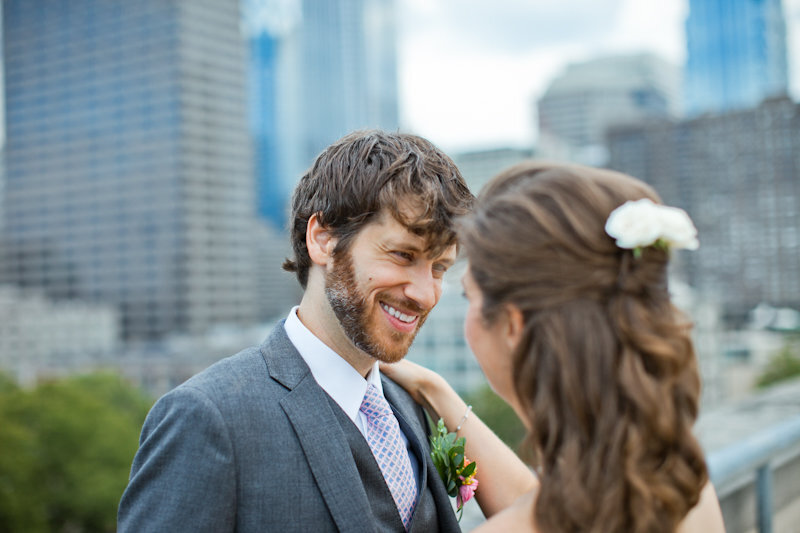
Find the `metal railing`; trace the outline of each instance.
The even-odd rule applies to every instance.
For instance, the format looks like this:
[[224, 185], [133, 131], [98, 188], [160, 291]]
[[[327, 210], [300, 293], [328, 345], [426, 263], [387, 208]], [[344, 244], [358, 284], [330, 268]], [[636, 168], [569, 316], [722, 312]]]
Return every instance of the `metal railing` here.
[[708, 455], [708, 463], [711, 479], [718, 491], [723, 490], [726, 485], [736, 482], [755, 471], [756, 510], [757, 530], [761, 533], [772, 533], [774, 508], [773, 489], [773, 471], [775, 458], [796, 448], [800, 453], [800, 417], [796, 417], [758, 432], [747, 438]]

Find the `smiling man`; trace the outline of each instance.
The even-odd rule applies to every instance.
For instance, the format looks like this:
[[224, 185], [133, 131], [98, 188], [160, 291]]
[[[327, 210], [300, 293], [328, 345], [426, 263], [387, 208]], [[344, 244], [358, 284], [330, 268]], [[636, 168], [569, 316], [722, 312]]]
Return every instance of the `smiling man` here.
[[118, 531], [170, 531], [395, 531], [434, 532], [459, 531], [446, 491], [430, 460], [425, 416], [404, 390], [380, 374], [378, 363], [402, 360], [429, 313], [439, 300], [443, 275], [457, 258], [453, 219], [467, 212], [474, 200], [452, 160], [423, 138], [407, 134], [368, 131], [349, 134], [326, 149], [300, 181], [293, 196], [291, 236], [295, 257], [284, 264], [306, 290], [301, 301], [261, 344], [215, 364], [161, 398], [147, 416], [127, 487], [119, 506]]

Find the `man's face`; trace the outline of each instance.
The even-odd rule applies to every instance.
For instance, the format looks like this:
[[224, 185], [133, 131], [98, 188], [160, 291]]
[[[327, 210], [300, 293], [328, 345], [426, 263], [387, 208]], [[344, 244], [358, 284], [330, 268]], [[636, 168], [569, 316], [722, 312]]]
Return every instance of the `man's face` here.
[[457, 248], [453, 245], [434, 258], [424, 252], [426, 245], [425, 239], [412, 233], [385, 211], [377, 220], [364, 227], [353, 240], [348, 251], [337, 256], [326, 274], [326, 296], [345, 334], [356, 347], [374, 358], [384, 362], [396, 362], [405, 356], [417, 332], [440, 297], [442, 278], [445, 272], [455, 261]]

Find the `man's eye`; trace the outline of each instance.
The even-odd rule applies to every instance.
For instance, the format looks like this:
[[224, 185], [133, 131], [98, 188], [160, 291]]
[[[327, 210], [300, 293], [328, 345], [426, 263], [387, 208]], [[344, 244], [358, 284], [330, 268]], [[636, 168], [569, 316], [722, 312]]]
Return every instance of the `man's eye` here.
[[433, 274], [435, 278], [441, 278], [445, 274], [448, 269], [448, 267], [444, 265], [442, 265], [434, 264], [432, 268]]
[[395, 256], [405, 261], [411, 261], [413, 258], [412, 254], [405, 252], [399, 251], [396, 251], [392, 252]]

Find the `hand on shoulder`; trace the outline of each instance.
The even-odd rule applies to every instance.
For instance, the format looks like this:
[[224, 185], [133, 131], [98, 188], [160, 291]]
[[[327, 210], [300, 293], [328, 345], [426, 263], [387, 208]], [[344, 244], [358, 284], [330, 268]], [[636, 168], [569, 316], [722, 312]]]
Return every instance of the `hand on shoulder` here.
[[389, 364], [385, 363], [380, 363], [380, 371], [407, 391], [417, 403], [424, 406], [433, 415], [436, 409], [432, 409], [431, 396], [441, 394], [451, 387], [439, 374], [420, 365], [406, 360], [402, 360], [398, 362]]

